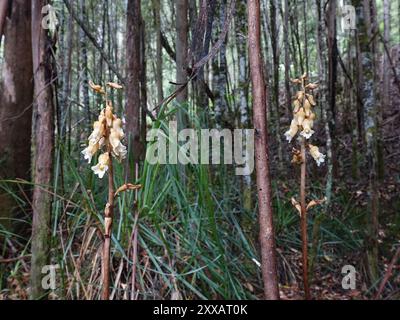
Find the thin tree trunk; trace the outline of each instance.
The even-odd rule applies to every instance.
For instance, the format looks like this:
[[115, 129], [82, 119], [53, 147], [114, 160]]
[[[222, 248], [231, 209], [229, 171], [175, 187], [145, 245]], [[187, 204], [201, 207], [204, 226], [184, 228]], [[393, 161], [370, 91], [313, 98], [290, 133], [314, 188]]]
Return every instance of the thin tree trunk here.
[[307, 14], [307, 0], [303, 0], [303, 13], [304, 33], [304, 53], [305, 67], [305, 71], [308, 75], [309, 71], [309, 66], [308, 47], [308, 39], [307, 20], [308, 15]]
[[157, 105], [162, 102], [164, 98], [163, 91], [163, 85], [162, 62], [162, 54], [161, 31], [161, 20], [160, 15], [161, 5], [160, 0], [153, 0], [154, 21], [154, 25], [156, 34], [156, 76], [157, 96], [158, 98]]
[[361, 94], [364, 113], [364, 124], [366, 147], [366, 167], [368, 171], [369, 189], [369, 211], [367, 221], [367, 233], [366, 240], [368, 271], [371, 283], [375, 283], [378, 277], [378, 199], [376, 183], [376, 167], [377, 163], [376, 158], [376, 132], [377, 128], [376, 117], [377, 113], [376, 106], [376, 95], [374, 67], [374, 59], [373, 40], [371, 43], [371, 26], [370, 22], [371, 8], [371, 0], [353, 0], [352, 4], [356, 9], [357, 15], [358, 39], [360, 47], [359, 64], [359, 71]]
[[286, 106], [289, 118], [292, 114], [291, 103], [290, 78], [290, 55], [289, 32], [289, 7], [288, 0], [284, 0], [284, 44], [285, 66], [285, 88]]
[[[140, 29], [141, 36], [140, 43], [141, 41], [140, 49], [141, 55], [140, 60], [141, 58], [140, 82], [140, 90], [141, 112], [140, 135], [141, 143], [144, 149], [146, 145], [146, 133], [147, 127], [146, 120], [147, 112], [146, 114], [147, 106], [147, 89], [146, 85], [147, 81], [147, 76], [146, 71], [147, 73], [146, 52], [146, 29], [145, 22], [142, 18]], [[140, 160], [144, 160], [145, 156], [145, 152], [142, 152]]]
[[62, 70], [61, 74], [62, 80], [62, 86], [61, 90], [59, 110], [60, 122], [59, 135], [58, 139], [63, 146], [63, 148], [60, 148], [56, 151], [58, 152], [57, 156], [60, 167], [61, 190], [64, 190], [64, 160], [65, 150], [64, 148], [66, 140], [67, 125], [67, 121], [70, 121], [69, 117], [71, 104], [70, 105], [71, 86], [72, 64], [73, 38], [73, 19], [70, 15], [67, 22], [64, 22], [64, 29], [66, 34], [64, 38], [64, 42], [63, 45], [60, 45], [66, 53], [62, 61]]
[[[211, 40], [213, 23], [216, 4], [216, 1], [206, 0], [201, 0], [199, 12], [194, 33], [192, 35], [191, 53], [192, 63], [195, 64], [203, 58], [209, 53], [209, 48]], [[208, 89], [205, 80], [204, 71], [206, 66], [201, 66], [197, 72], [197, 75], [194, 82], [194, 92], [197, 105], [207, 108], [209, 100]]]
[[[380, 123], [382, 123], [383, 113], [384, 110], [389, 110], [391, 102], [390, 95], [390, 72], [387, 72], [390, 68], [389, 56], [384, 52], [383, 59], [382, 74], [383, 78], [382, 99], [383, 105], [380, 112], [381, 115], [381, 119]], [[384, 33], [383, 38], [386, 45], [390, 46], [390, 32], [391, 30], [390, 25], [391, 21], [390, 14], [390, 0], [384, 0], [383, 8], [384, 10], [383, 18], [384, 22]], [[384, 169], [383, 160], [382, 158], [382, 163], [379, 167], [379, 175], [381, 179], [384, 177]], [[381, 150], [381, 154], [383, 158], [383, 149]], [[384, 144], [382, 140], [381, 142], [382, 146]]]
[[[318, 100], [322, 110], [322, 116], [325, 128], [326, 145], [327, 153], [327, 173], [325, 191], [326, 202], [325, 203], [325, 209], [329, 209], [332, 196], [333, 175], [332, 170], [332, 141], [329, 123], [329, 110], [327, 102], [327, 88], [328, 86], [327, 77], [326, 44], [324, 40], [325, 30], [325, 21], [323, 11], [323, 7], [321, 1], [317, 0], [316, 3], [317, 29], [316, 35], [317, 43], [318, 75], [319, 83], [319, 91], [320, 95]], [[317, 256], [320, 238], [320, 229], [322, 221], [326, 215], [326, 211], [318, 214], [315, 218], [312, 231], [312, 245], [310, 254], [309, 273], [312, 277], [314, 271], [314, 267], [316, 264]]]
[[[240, 128], [248, 128], [250, 124], [248, 102], [248, 64], [246, 50], [247, 43], [246, 42], [246, 33], [247, 29], [246, 18], [246, 2], [238, 2], [238, 7], [236, 11], [236, 17], [235, 21], [237, 45], [237, 53], [239, 61], [239, 73], [238, 86], [239, 96], [240, 124]], [[245, 210], [250, 211], [252, 208], [251, 176], [249, 175], [243, 175], [243, 182], [244, 186], [243, 195], [243, 205]], [[248, 152], [244, 151], [244, 156], [245, 158]], [[243, 149], [246, 150], [245, 145], [243, 145]]]
[[35, 138], [34, 169], [34, 182], [35, 184], [33, 196], [32, 248], [31, 273], [31, 299], [38, 299], [46, 297], [46, 293], [42, 286], [42, 268], [49, 263], [50, 237], [50, 229], [52, 202], [52, 197], [48, 189], [52, 185], [54, 142], [54, 113], [52, 79], [52, 54], [51, 41], [48, 35], [48, 30], [42, 29], [42, 8], [50, 2], [44, 0], [32, 1], [32, 34], [34, 89], [35, 98], [34, 103]]
[[279, 50], [278, 46], [279, 42], [279, 38], [278, 17], [277, 4], [276, 0], [270, 0], [270, 27], [271, 33], [270, 35], [271, 39], [273, 62], [273, 106], [274, 106], [273, 110], [275, 121], [275, 135], [277, 143], [278, 155], [278, 172], [282, 172], [283, 166], [283, 162], [282, 143], [280, 125], [280, 113], [279, 90]]
[[[292, 31], [294, 38], [293, 37], [294, 44], [293, 42], [294, 47], [298, 52], [299, 58], [300, 70], [302, 74], [305, 72], [303, 54], [300, 41], [299, 26], [298, 17], [297, 15], [293, 15], [291, 16], [292, 24]], [[297, 5], [296, 7], [297, 2], [295, 2], [295, 6], [294, 11], [297, 12]]]
[[[220, 48], [219, 53], [219, 64], [216, 58], [214, 63], [217, 67], [213, 76], [217, 79], [215, 79], [216, 92], [214, 104], [215, 104], [215, 118], [217, 127], [221, 127], [226, 119], [228, 110], [228, 106], [226, 98], [227, 72], [226, 47], [226, 42], [224, 41]], [[225, 4], [221, 2], [219, 5], [219, 29], [221, 33], [225, 22], [225, 10], [226, 12]]]
[[134, 177], [135, 165], [141, 157], [142, 152], [144, 151], [140, 142], [140, 88], [140, 72], [141, 68], [140, 63], [140, 32], [141, 10], [141, 0], [128, 0], [127, 13], [127, 39], [126, 50], [127, 62], [126, 71], [127, 75], [126, 84], [126, 117], [127, 123], [126, 128], [128, 139], [128, 144], [132, 154], [133, 154], [133, 163], [129, 162], [130, 169], [127, 173], [129, 177]]
[[[90, 108], [89, 91], [88, 62], [87, 39], [84, 31], [81, 28], [79, 33], [80, 47], [80, 55], [82, 71], [82, 83], [81, 87], [83, 98], [83, 104], [85, 108], [86, 112], [86, 117], [87, 129], [90, 130], [91, 128], [91, 117]], [[87, 20], [86, 5], [86, 0], [80, 0], [80, 19], [83, 21]]]
[[262, 70], [263, 66], [261, 55], [260, 32], [260, 0], [248, 0], [248, 24], [249, 28], [248, 33], [250, 66], [252, 82], [253, 100], [253, 119], [256, 132], [255, 137], [255, 148], [257, 183], [259, 206], [260, 241], [262, 261], [262, 268], [265, 298], [273, 300], [279, 299], [279, 295], [277, 271], [274, 231], [273, 223], [272, 196], [269, 166], [267, 129], [266, 114], [265, 108], [267, 103], [266, 96], [266, 88]]
[[[176, 39], [176, 77], [176, 83], [181, 84], [186, 83], [187, 79], [187, 75], [188, 53], [188, 0], [176, 0], [176, 30], [177, 34]], [[186, 88], [177, 95], [177, 101], [181, 104], [186, 102], [188, 93]]]
[[[337, 52], [337, 45], [336, 16], [337, 0], [333, 0], [329, 2], [328, 7], [326, 18], [327, 23], [328, 45], [328, 94], [329, 109], [328, 113], [329, 127], [331, 133], [331, 137], [335, 138], [336, 124], [337, 120], [336, 101], [337, 68], [338, 55]], [[335, 157], [332, 160], [332, 166], [333, 174], [336, 175], [338, 164]], [[332, 150], [336, 150], [337, 149], [335, 145], [335, 140], [330, 140], [333, 144]]]
[[[336, 10], [337, 4], [336, 0], [332, 0], [329, 4], [328, 14], [326, 18], [328, 25], [327, 31], [328, 39], [328, 70], [326, 68], [324, 56], [325, 47], [323, 43], [323, 36], [325, 34], [325, 17], [324, 12], [320, 12], [321, 17], [319, 35], [319, 44], [323, 47], [321, 47], [319, 60], [321, 68], [321, 74], [324, 78], [323, 86], [321, 88], [323, 96], [321, 101], [322, 111], [322, 116], [324, 121], [327, 147], [327, 166], [328, 170], [326, 186], [326, 206], [330, 204], [333, 179], [334, 169], [337, 165], [332, 156], [332, 148], [334, 151], [332, 137], [335, 137], [335, 127], [336, 121], [335, 117], [336, 111], [336, 93], [337, 71], [337, 50], [336, 27]], [[326, 101], [326, 89], [328, 89], [329, 108], [327, 108]], [[326, 71], [328, 71], [328, 82], [326, 78]], [[323, 10], [322, 4], [320, 4], [321, 9]]]

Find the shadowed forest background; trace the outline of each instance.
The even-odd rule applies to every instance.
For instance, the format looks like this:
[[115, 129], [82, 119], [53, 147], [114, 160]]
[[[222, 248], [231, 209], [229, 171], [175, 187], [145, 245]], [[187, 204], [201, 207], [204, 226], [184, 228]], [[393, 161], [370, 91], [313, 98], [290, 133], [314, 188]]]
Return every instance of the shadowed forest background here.
[[[400, 1], [380, 0], [247, 0], [178, 0], [174, 1], [106, 0], [0, 0], [0, 299], [175, 299], [400, 299]], [[168, 132], [169, 121], [176, 121], [179, 129], [255, 129], [256, 170], [249, 176], [237, 176], [233, 165], [175, 164], [150, 164], [146, 159], [146, 133], [155, 128]], [[312, 146], [302, 137], [287, 141], [293, 118], [304, 95], [312, 100]], [[115, 160], [94, 156], [90, 166], [82, 154], [97, 127], [104, 122], [105, 153]], [[355, 287], [347, 289], [342, 286], [342, 268], [349, 264], [356, 269]], [[90, 167], [103, 160], [109, 170], [101, 180]], [[54, 288], [43, 287], [43, 279], [52, 270], [56, 273]], [[125, 131], [117, 140], [120, 153], [116, 155], [112, 135], [116, 129]], [[320, 162], [314, 163], [313, 144], [319, 147]], [[301, 157], [306, 145], [311, 154]], [[309, 211], [304, 206], [314, 200]]]

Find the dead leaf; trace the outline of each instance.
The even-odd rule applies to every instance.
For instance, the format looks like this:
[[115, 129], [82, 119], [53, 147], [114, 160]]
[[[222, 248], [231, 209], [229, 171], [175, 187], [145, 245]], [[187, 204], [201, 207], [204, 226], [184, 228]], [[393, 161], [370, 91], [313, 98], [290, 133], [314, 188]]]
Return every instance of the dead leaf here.
[[136, 190], [142, 188], [142, 185], [136, 185], [128, 183], [123, 185], [119, 188], [117, 190], [115, 193], [115, 195], [116, 197], [119, 193], [124, 192], [130, 190]]
[[311, 83], [307, 85], [306, 88], [306, 89], [313, 90], [317, 89], [318, 88], [318, 84], [316, 83]]
[[301, 206], [299, 202], [292, 197], [291, 200], [292, 205], [296, 208], [300, 215], [301, 215]]
[[306, 208], [306, 210], [307, 210], [317, 205], [319, 205], [323, 203], [327, 200], [326, 197], [320, 200], [311, 200], [308, 204]]
[[119, 84], [111, 82], [108, 82], [107, 85], [108, 86], [114, 89], [123, 89], [123, 86]]
[[92, 81], [89, 81], [89, 85], [93, 91], [94, 91], [101, 94], [105, 94], [105, 92], [102, 86], [94, 84]]

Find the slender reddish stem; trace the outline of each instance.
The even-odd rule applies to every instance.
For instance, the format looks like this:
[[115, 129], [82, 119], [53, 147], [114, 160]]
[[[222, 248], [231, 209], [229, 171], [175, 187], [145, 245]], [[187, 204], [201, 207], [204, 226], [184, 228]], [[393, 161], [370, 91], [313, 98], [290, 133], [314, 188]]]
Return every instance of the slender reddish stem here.
[[300, 195], [301, 213], [301, 226], [302, 248], [303, 277], [305, 295], [305, 299], [308, 300], [311, 298], [308, 280], [308, 250], [307, 227], [307, 220], [306, 197], [306, 152], [305, 139], [303, 136], [301, 139], [301, 155], [302, 159], [301, 170]]
[[[105, 211], [105, 220], [110, 219], [110, 224], [105, 223], [105, 228], [103, 251], [103, 268], [102, 273], [103, 279], [102, 296], [102, 300], [109, 300], [110, 294], [110, 260], [111, 242], [113, 214], [114, 200], [115, 193], [114, 189], [113, 172], [113, 168], [111, 151], [112, 147], [108, 141], [108, 151], [110, 159], [109, 161], [108, 176], [108, 202]], [[108, 140], [110, 130], [111, 129], [107, 128], [106, 133], [107, 142]]]

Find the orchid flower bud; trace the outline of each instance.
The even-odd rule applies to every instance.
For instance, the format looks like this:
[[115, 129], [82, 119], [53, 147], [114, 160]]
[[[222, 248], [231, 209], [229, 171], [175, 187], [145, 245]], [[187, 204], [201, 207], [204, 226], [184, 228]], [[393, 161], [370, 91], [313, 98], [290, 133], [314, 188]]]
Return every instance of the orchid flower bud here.
[[122, 120], [118, 118], [117, 117], [113, 123], [113, 129], [118, 132], [118, 133], [120, 137], [120, 139], [122, 139], [126, 136], [125, 135], [122, 129]]
[[84, 149], [81, 153], [84, 155], [84, 159], [89, 161], [87, 162], [90, 163], [91, 163], [92, 158], [96, 152], [97, 152], [99, 148], [99, 144], [97, 143], [92, 143], [90, 141], [88, 147]]
[[298, 91], [296, 94], [296, 99], [300, 101], [302, 101], [304, 96], [304, 92], [302, 91]]
[[314, 99], [313, 95], [309, 94], [306, 95], [306, 99], [312, 106], [316, 106], [316, 103]]
[[319, 165], [325, 162], [325, 157], [327, 156], [321, 153], [320, 152], [318, 147], [310, 144], [309, 147], [311, 156], [312, 156], [317, 163], [318, 167]]
[[305, 118], [305, 113], [303, 108], [301, 108], [295, 115], [295, 119], [296, 119], [299, 126], [302, 126], [303, 122]]
[[105, 110], [105, 115], [107, 123], [107, 126], [110, 127], [112, 126], [113, 118], [112, 107], [109, 105], [108, 105]]
[[110, 161], [109, 153], [105, 152], [107, 153], [104, 153], [99, 156], [98, 163], [96, 166], [94, 166], [91, 168], [95, 175], [96, 174], [101, 179], [103, 178], [109, 167]]
[[89, 137], [89, 141], [93, 143], [94, 144], [98, 142], [103, 137], [104, 133], [104, 128], [103, 124], [99, 121], [95, 121], [93, 125], [93, 131]]
[[290, 141], [294, 138], [298, 131], [298, 127], [297, 122], [294, 118], [291, 122], [290, 128], [289, 129], [285, 134], [285, 136], [288, 142], [292, 142]]
[[312, 109], [310, 102], [307, 100], [305, 100], [304, 103], [304, 108], [306, 117], [309, 117], [311, 115], [312, 111], [311, 109]]
[[294, 107], [293, 113], [297, 113], [300, 109], [301, 105], [300, 101], [296, 99], [293, 103]]
[[313, 121], [308, 118], [306, 118], [303, 122], [302, 124], [303, 130], [301, 133], [301, 135], [307, 139], [308, 139], [313, 135], [314, 131], [312, 130], [313, 122]]
[[110, 131], [110, 143], [112, 147], [113, 155], [120, 160], [124, 159], [126, 156], [127, 152], [126, 148], [121, 142], [121, 137], [120, 132], [112, 128]]

